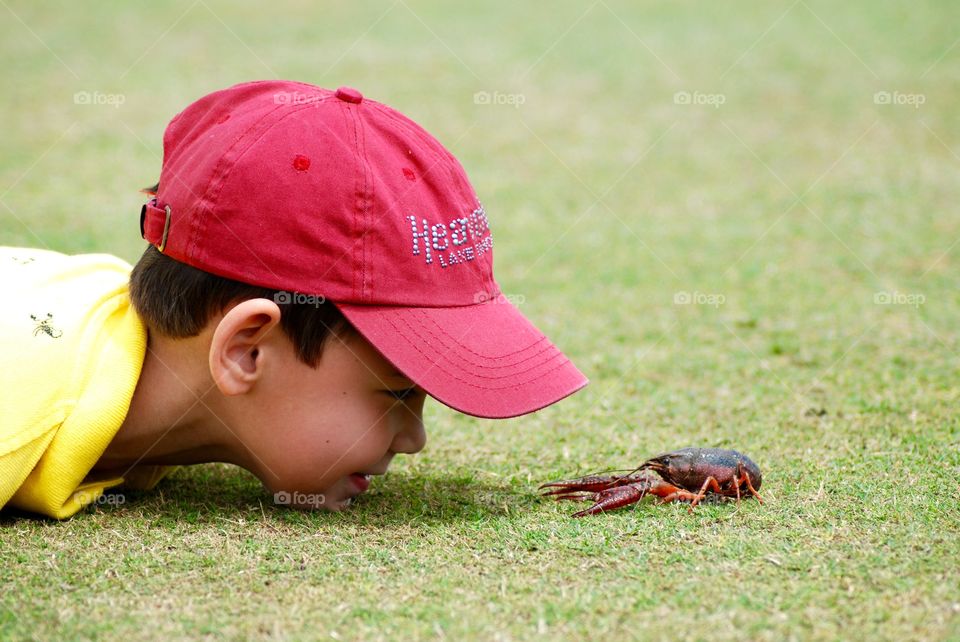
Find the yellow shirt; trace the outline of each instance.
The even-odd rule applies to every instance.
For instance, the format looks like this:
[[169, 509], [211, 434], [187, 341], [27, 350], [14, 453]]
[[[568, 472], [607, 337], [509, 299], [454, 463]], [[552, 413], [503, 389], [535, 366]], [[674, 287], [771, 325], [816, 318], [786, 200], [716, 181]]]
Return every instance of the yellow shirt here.
[[127, 413], [143, 365], [147, 336], [146, 329], [130, 303], [128, 287], [130, 265], [115, 257], [103, 254], [69, 256], [46, 250], [0, 247], [0, 429], [0, 507], [10, 506], [61, 519], [69, 517], [102, 496], [104, 489], [122, 484], [150, 489], [174, 467], [139, 466], [121, 476], [97, 476], [89, 473], [119, 429]]

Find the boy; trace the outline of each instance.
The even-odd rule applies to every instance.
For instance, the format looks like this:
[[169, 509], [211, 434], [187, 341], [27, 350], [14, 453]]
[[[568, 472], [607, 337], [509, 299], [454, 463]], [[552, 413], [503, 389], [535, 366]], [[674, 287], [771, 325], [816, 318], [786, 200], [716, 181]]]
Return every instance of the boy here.
[[369, 486], [371, 475], [384, 475], [395, 453], [417, 453], [426, 443], [421, 411], [427, 394], [455, 409], [480, 417], [510, 417], [535, 411], [581, 389], [588, 381], [562, 353], [503, 298], [492, 274], [492, 238], [485, 212], [457, 160], [423, 129], [397, 112], [346, 87], [333, 91], [287, 80], [243, 83], [201, 98], [175, 117], [166, 129], [161, 177], [141, 213], [141, 234], [150, 244], [134, 268], [108, 255], [67, 256], [43, 250], [0, 248], [0, 293], [7, 307], [0, 342], [7, 365], [0, 376], [0, 504], [59, 518], [69, 517], [116, 485], [150, 488], [178, 465], [227, 461], [253, 472], [284, 504], [340, 511]]

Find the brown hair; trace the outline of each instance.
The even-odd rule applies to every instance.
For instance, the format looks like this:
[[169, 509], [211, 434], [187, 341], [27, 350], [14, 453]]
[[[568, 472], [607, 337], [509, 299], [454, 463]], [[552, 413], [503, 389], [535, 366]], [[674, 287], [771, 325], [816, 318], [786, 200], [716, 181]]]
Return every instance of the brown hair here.
[[[149, 245], [131, 272], [130, 281], [130, 294], [132, 303], [139, 316], [154, 330], [165, 336], [176, 338], [185, 338], [198, 335], [214, 315], [226, 309], [233, 303], [256, 298], [264, 298], [276, 302], [281, 310], [281, 328], [293, 344], [299, 360], [312, 367], [317, 367], [327, 338], [332, 334], [355, 333], [354, 329], [338, 309], [328, 301], [305, 304], [295, 302], [288, 292], [284, 297], [283, 291], [251, 285], [205, 272], [164, 255], [154, 245]], [[156, 194], [157, 186], [141, 190], [149, 194]]]

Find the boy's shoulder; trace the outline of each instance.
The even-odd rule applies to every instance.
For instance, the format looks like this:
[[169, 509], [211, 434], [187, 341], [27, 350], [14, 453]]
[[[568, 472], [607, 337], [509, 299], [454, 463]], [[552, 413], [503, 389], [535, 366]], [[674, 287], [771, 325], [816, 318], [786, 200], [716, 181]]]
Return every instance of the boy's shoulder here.
[[[92, 265], [107, 270], [117, 270], [129, 272], [131, 265], [119, 257], [110, 254], [102, 253], [67, 254], [48, 249], [26, 247], [4, 246], [0, 245], [0, 273], [9, 274], [17, 273], [22, 277], [60, 270], [68, 271], [89, 270]], [[1, 282], [5, 284], [14, 285], [14, 283]]]
[[146, 348], [146, 330], [129, 304], [129, 264], [110, 254], [67, 255], [48, 250], [0, 246], [0, 297], [4, 302], [4, 314], [0, 316], [0, 405], [4, 410], [4, 420], [0, 426], [0, 467], [6, 472], [0, 482], [0, 507], [6, 504], [56, 517], [68, 516], [83, 507], [78, 492], [90, 493], [83, 481], [121, 425], [139, 377]]

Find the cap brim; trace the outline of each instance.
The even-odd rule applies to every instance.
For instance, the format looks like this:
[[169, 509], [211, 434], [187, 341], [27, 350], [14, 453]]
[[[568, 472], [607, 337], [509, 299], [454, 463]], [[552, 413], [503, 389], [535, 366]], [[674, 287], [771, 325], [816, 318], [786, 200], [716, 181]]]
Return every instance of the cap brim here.
[[390, 362], [434, 398], [457, 411], [483, 418], [508, 418], [536, 411], [570, 395], [586, 385], [589, 381], [557, 347], [520, 313], [514, 305], [502, 298], [470, 306], [437, 308], [336, 304], [351, 324]]

